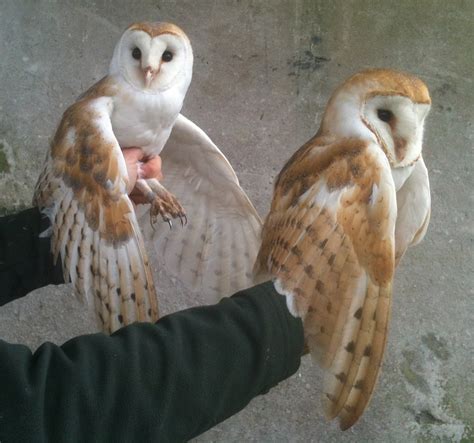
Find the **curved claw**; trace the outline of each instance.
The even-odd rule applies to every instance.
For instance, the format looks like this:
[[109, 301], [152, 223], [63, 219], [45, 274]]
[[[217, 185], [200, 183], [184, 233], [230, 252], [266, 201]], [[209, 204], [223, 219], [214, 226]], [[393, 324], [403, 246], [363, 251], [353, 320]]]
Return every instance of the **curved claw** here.
[[172, 230], [172, 226], [173, 227], [171, 219], [167, 218], [169, 219], [164, 220], [168, 222], [170, 230]]
[[155, 231], [156, 231], [155, 225], [156, 221], [156, 217], [154, 217], [154, 216], [150, 214], [150, 224], [154, 232]]

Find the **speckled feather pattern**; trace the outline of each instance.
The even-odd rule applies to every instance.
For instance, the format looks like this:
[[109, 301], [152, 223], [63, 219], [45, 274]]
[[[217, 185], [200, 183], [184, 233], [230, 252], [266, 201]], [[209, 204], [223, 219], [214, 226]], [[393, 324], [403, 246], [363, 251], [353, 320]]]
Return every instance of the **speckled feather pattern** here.
[[[279, 283], [283, 291], [294, 296], [294, 313], [304, 317], [307, 342], [318, 360], [332, 374], [326, 382], [327, 414], [331, 418], [340, 415], [345, 426], [361, 403], [369, 399], [378, 371], [370, 373], [369, 368], [380, 367], [388, 324], [391, 285], [394, 269], [394, 225], [395, 191], [393, 185], [382, 188], [372, 207], [368, 205], [374, 185], [383, 187], [382, 176], [391, 174], [387, 163], [378, 165], [379, 159], [374, 147], [352, 140], [321, 147], [315, 139], [311, 150], [304, 146], [307, 155], [301, 156], [295, 166], [312, 186], [307, 187], [299, 180], [290, 185], [295, 176], [291, 164], [277, 180], [274, 203], [264, 226], [262, 245], [257, 262], [260, 267], [267, 270]], [[354, 393], [360, 389], [360, 396]]]
[[148, 259], [131, 201], [126, 193], [127, 177], [124, 160], [113, 134], [107, 114], [108, 98], [115, 90], [106, 78], [100, 82], [66, 111], [53, 140], [44, 170], [36, 186], [34, 203], [48, 214], [52, 222], [52, 250], [55, 260], [61, 258], [65, 281], [71, 281], [79, 295], [95, 305], [100, 328], [107, 332], [112, 332], [124, 325], [137, 321], [156, 321], [158, 317], [158, 304], [153, 279], [148, 268]]

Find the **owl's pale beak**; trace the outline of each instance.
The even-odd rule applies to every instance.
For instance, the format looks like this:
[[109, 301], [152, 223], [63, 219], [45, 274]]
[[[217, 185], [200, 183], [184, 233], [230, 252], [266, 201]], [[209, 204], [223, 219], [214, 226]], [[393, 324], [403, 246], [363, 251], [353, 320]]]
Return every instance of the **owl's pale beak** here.
[[160, 66], [158, 66], [158, 69], [154, 69], [150, 66], [147, 66], [144, 71], [145, 73], [145, 84], [147, 88], [149, 88], [151, 84], [151, 83], [160, 70]]

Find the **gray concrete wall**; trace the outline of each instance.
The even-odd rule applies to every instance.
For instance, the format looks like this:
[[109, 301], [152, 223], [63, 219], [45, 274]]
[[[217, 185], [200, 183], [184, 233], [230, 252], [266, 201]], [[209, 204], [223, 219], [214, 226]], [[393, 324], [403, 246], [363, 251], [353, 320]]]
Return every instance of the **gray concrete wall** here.
[[[474, 1], [378, 1], [374, 0], [216, 1], [36, 1], [2, 0], [0, 10], [0, 211], [28, 206], [49, 140], [62, 113], [75, 97], [106, 73], [112, 49], [122, 30], [133, 20], [170, 20], [182, 26], [191, 38], [195, 53], [194, 77], [183, 112], [205, 129], [227, 155], [261, 214], [269, 207], [273, 178], [290, 155], [316, 131], [325, 103], [334, 87], [354, 71], [375, 66], [399, 68], [419, 75], [430, 87], [434, 105], [427, 123], [424, 155], [430, 172], [433, 197], [432, 221], [424, 243], [407, 254], [396, 277], [391, 330], [384, 367], [373, 401], [360, 423], [344, 434], [322, 417], [319, 399], [320, 372], [305, 358], [299, 372], [264, 396], [254, 400], [244, 411], [200, 437], [199, 441], [321, 441], [328, 442], [409, 441], [462, 441], [474, 441], [474, 416], [473, 235], [473, 81]], [[68, 288], [47, 288], [0, 309], [0, 337], [8, 341], [25, 343], [34, 348], [45, 339], [60, 343], [75, 335], [95, 330], [93, 322]], [[194, 303], [181, 289], [176, 296], [169, 283], [160, 285], [166, 313]], [[160, 283], [167, 278], [155, 270]]]

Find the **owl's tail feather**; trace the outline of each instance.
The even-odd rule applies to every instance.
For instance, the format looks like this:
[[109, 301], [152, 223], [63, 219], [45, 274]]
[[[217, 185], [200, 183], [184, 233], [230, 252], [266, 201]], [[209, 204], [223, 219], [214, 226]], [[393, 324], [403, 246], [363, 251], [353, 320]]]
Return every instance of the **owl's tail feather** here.
[[391, 296], [391, 284], [380, 288], [368, 278], [368, 282], [362, 310], [357, 313], [360, 318], [359, 327], [351, 332], [352, 336], [347, 345], [340, 347], [329, 369], [325, 384], [325, 407], [326, 415], [331, 419], [339, 416], [341, 429], [345, 430], [352, 426], [362, 414], [368, 405], [376, 383], [383, 357], [386, 341], [390, 314]]

